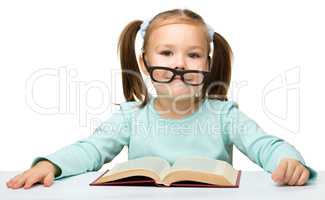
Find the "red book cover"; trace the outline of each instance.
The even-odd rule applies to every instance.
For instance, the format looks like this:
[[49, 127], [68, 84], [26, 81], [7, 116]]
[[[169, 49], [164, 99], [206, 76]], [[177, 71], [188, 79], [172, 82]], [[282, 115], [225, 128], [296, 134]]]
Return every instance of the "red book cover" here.
[[173, 183], [169, 186], [166, 186], [162, 184], [158, 184], [152, 179], [148, 177], [140, 176], [134, 176], [117, 180], [105, 183], [94, 183], [107, 172], [110, 170], [108, 170], [104, 172], [104, 173], [91, 183], [88, 185], [93, 186], [148, 186], [169, 187], [204, 187], [225, 188], [239, 188], [240, 181], [241, 175], [241, 170], [238, 171], [238, 175], [237, 177], [236, 184], [233, 186], [223, 186], [204, 183], [202, 183], [194, 181], [181, 181]]

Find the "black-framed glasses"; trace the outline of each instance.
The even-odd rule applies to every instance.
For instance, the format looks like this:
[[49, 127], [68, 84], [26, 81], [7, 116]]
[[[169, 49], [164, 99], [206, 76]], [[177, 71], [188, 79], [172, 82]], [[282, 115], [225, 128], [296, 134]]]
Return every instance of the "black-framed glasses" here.
[[207, 76], [209, 72], [208, 71], [194, 70], [185, 70], [178, 68], [180, 67], [173, 68], [162, 66], [148, 66], [145, 60], [144, 54], [143, 53], [143, 58], [144, 64], [149, 73], [152, 80], [159, 83], [171, 83], [178, 74], [181, 78], [181, 80], [185, 83], [189, 85], [196, 86], [203, 84], [206, 80]]

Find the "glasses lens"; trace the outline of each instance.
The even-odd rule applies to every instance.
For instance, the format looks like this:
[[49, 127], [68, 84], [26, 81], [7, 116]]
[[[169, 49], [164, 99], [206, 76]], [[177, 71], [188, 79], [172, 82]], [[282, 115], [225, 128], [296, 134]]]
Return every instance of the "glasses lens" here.
[[204, 79], [204, 75], [202, 73], [198, 72], [188, 72], [190, 73], [186, 73], [182, 76], [184, 77], [184, 81], [189, 84], [194, 84], [192, 85], [200, 84], [202, 83]]
[[173, 76], [173, 72], [167, 69], [163, 69], [159, 68], [160, 69], [154, 69], [152, 73], [153, 78], [157, 81], [162, 82], [166, 82], [170, 81]]

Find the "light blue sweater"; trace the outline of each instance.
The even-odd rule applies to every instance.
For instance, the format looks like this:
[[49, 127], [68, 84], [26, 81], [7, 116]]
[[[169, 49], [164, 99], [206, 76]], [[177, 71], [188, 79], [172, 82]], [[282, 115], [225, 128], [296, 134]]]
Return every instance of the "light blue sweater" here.
[[33, 166], [40, 160], [48, 160], [55, 164], [59, 169], [60, 173], [55, 179], [76, 175], [87, 172], [99, 170], [103, 164], [109, 162], [121, 151], [124, 146], [128, 146], [128, 160], [146, 156], [158, 156], [165, 159], [173, 164], [176, 159], [186, 156], [203, 156], [215, 159], [224, 160], [232, 165], [232, 153], [234, 145], [252, 161], [270, 173], [276, 168], [282, 158], [292, 158], [298, 160], [308, 168], [310, 172], [310, 176], [309, 181], [316, 178], [317, 172], [305, 164], [304, 160], [300, 153], [291, 145], [282, 139], [266, 133], [251, 119], [238, 109], [238, 105], [232, 101], [223, 101], [207, 99], [202, 103], [197, 111], [181, 119], [169, 119], [161, 117], [159, 113], [154, 109], [153, 103], [154, 97], [151, 97], [148, 104], [143, 109], [137, 108], [138, 102], [126, 102], [121, 104], [119, 110], [113, 112], [111, 116], [99, 126], [91, 136], [80, 140], [57, 151], [49, 155], [35, 158], [31, 165]]

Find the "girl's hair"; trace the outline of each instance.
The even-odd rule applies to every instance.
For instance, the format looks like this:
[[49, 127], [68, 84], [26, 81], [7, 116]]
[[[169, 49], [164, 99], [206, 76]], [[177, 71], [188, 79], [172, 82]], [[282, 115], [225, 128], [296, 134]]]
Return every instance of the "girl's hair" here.
[[[135, 42], [137, 33], [142, 23], [142, 20], [134, 20], [125, 27], [120, 36], [118, 44], [118, 49], [122, 71], [122, 76], [123, 90], [126, 101], [133, 101], [137, 99], [141, 101], [140, 108], [144, 107], [148, 102], [149, 98], [149, 94], [142, 77], [140, 71], [137, 60], [135, 49]], [[216, 31], [213, 36], [213, 51], [212, 58], [208, 57], [210, 65], [210, 71], [206, 81], [202, 88], [200, 99], [209, 98], [215, 98], [221, 100], [227, 100], [227, 93], [231, 77], [231, 69], [232, 51], [227, 41], [219, 34]], [[162, 12], [156, 15], [150, 22], [145, 35], [142, 50], [145, 51], [148, 39], [151, 32], [155, 26], [159, 26], [164, 22], [166, 24], [183, 22], [207, 26], [201, 16], [190, 10], [186, 9], [174, 9]], [[208, 41], [208, 55], [210, 52], [210, 44]]]

